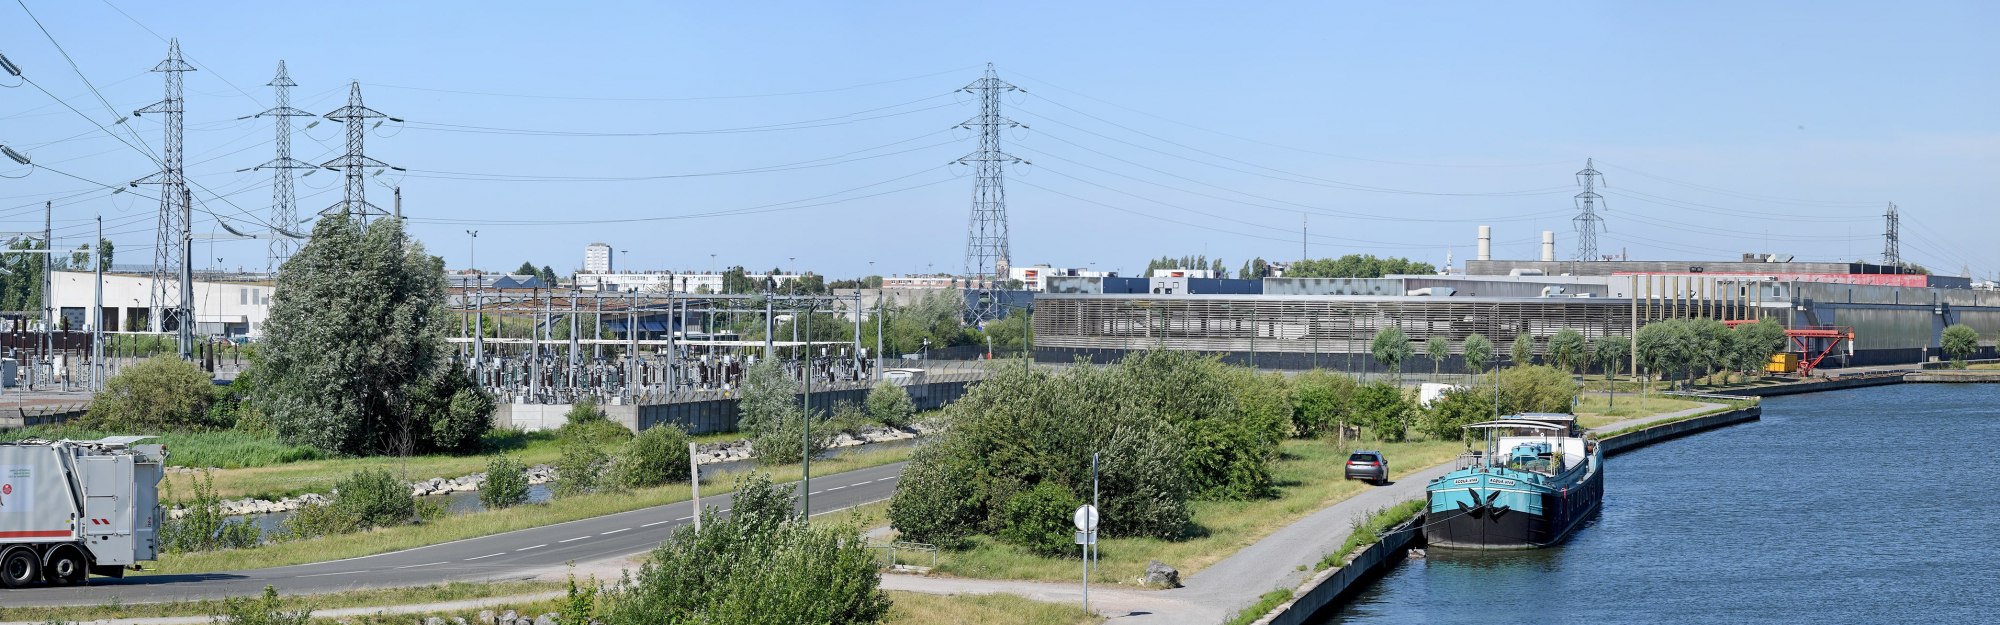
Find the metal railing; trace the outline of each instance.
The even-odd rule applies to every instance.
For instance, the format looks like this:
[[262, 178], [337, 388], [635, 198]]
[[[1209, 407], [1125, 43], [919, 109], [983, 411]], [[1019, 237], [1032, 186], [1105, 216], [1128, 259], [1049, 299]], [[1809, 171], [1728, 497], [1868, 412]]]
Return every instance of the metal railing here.
[[932, 544], [921, 543], [906, 541], [888, 541], [869, 538], [867, 542], [867, 549], [883, 549], [885, 553], [885, 562], [888, 567], [902, 566], [896, 552], [900, 550], [906, 552], [914, 551], [919, 553], [928, 552], [931, 557], [930, 570], [936, 570], [937, 547]]

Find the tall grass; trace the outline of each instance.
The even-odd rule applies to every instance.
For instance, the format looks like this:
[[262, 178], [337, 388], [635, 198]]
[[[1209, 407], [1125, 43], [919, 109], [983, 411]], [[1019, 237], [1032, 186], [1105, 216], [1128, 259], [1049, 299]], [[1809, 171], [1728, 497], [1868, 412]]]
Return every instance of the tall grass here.
[[[312, 447], [288, 445], [274, 439], [231, 430], [185, 433], [162, 433], [145, 443], [165, 444], [169, 453], [168, 464], [172, 466], [211, 467], [230, 469], [272, 466], [297, 462], [333, 458], [333, 454]], [[134, 434], [130, 432], [113, 432], [43, 426], [0, 432], [0, 440], [18, 440], [27, 438], [89, 440], [110, 436]]]
[[1386, 508], [1370, 512], [1354, 525], [1347, 539], [1341, 548], [1329, 554], [1314, 567], [1315, 571], [1342, 566], [1345, 559], [1355, 550], [1376, 542], [1382, 538], [1382, 532], [1413, 517], [1425, 504], [1427, 500], [1411, 500]]
[[937, 595], [897, 591], [887, 591], [893, 603], [885, 625], [926, 625], [942, 623], [976, 623], [982, 625], [1065, 625], [1102, 623], [1105, 618], [1092, 614], [1085, 614], [1079, 606], [1036, 601], [1012, 594], [972, 595]]
[[1281, 588], [1262, 595], [1258, 602], [1238, 612], [1233, 618], [1226, 622], [1226, 625], [1247, 625], [1261, 618], [1275, 608], [1293, 598], [1293, 590]]

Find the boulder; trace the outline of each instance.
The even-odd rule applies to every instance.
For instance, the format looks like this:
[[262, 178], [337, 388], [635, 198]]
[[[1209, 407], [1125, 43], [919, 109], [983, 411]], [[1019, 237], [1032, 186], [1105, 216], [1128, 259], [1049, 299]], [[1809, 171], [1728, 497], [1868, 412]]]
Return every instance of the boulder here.
[[1156, 560], [1150, 560], [1147, 565], [1144, 580], [1145, 584], [1149, 586], [1157, 586], [1165, 588], [1180, 588], [1180, 574], [1178, 570], [1166, 564]]
[[464, 618], [455, 616], [451, 618], [453, 625], [468, 625], [466, 620]]
[[557, 619], [558, 615], [553, 613], [546, 613], [536, 617], [533, 622], [534, 625], [557, 625]]
[[423, 625], [446, 625], [446, 621], [440, 617], [429, 617], [424, 620]]
[[502, 623], [510, 624], [514, 622], [519, 615], [516, 611], [510, 609], [503, 612], [498, 617]]
[[494, 625], [496, 616], [492, 610], [483, 610], [479, 612], [477, 619], [482, 625]]

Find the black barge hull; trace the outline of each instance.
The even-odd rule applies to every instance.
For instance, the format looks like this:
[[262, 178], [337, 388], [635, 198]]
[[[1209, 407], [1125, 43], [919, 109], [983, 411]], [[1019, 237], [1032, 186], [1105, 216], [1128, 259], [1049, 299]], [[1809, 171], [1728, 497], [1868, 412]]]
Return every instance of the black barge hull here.
[[1433, 511], [1426, 515], [1424, 535], [1430, 546], [1443, 548], [1500, 550], [1541, 548], [1560, 543], [1597, 512], [1602, 496], [1602, 473], [1600, 469], [1575, 487], [1559, 493], [1542, 494], [1542, 514], [1531, 514], [1525, 511], [1498, 509], [1463, 511]]

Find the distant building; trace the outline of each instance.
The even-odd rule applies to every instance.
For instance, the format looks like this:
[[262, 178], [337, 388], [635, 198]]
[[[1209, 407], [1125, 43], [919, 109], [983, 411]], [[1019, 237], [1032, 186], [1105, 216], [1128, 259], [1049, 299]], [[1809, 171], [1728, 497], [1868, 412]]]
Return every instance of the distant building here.
[[586, 247], [582, 273], [591, 274], [607, 274], [615, 272], [615, 268], [613, 258], [615, 250], [609, 245], [604, 243], [592, 243]]
[[1046, 291], [1049, 278], [1064, 277], [1117, 277], [1117, 272], [1099, 272], [1081, 268], [1057, 268], [1045, 264], [1028, 267], [1009, 267], [1007, 275], [1008, 280], [1021, 280], [1025, 289], [1031, 291]]
[[[723, 285], [723, 274], [702, 272], [650, 272], [596, 273], [586, 272], [574, 276], [575, 287], [585, 291], [648, 292], [700, 292], [704, 286], [709, 293], [721, 293]], [[780, 287], [801, 276], [792, 274], [745, 273], [745, 277], [762, 284], [767, 278]]]
[[[236, 337], [257, 337], [263, 335], [275, 287], [268, 274], [210, 272], [198, 275], [192, 286], [194, 297], [192, 301], [197, 335]], [[163, 331], [159, 310], [150, 307], [154, 286], [152, 276], [107, 272], [103, 277], [104, 331], [108, 333], [154, 333]], [[91, 329], [97, 297], [95, 274], [83, 272], [57, 271], [53, 273], [52, 306], [56, 308], [59, 327], [83, 332]]]

